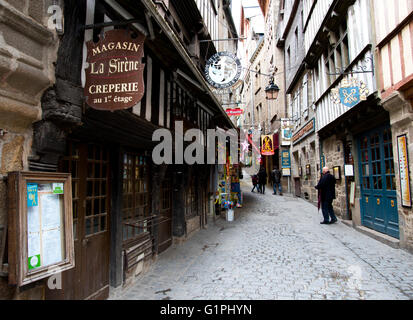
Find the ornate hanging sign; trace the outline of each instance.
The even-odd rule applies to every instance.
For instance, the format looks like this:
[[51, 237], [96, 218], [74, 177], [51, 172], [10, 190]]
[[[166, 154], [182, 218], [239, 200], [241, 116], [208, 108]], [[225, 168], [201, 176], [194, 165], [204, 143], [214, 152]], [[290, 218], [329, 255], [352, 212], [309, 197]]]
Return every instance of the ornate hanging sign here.
[[337, 88], [331, 90], [332, 94], [332, 99], [335, 104], [342, 104], [347, 107], [351, 108], [358, 104], [361, 101], [366, 101], [369, 94], [369, 90], [364, 82], [353, 77], [350, 78], [342, 80], [340, 84]]
[[271, 135], [266, 135], [261, 137], [262, 145], [262, 147], [261, 154], [265, 156], [270, 156], [274, 155], [274, 149], [273, 136]]
[[235, 85], [240, 78], [242, 70], [241, 63], [239, 59], [233, 54], [228, 52], [218, 52], [209, 59], [206, 65], [205, 74], [207, 80], [210, 85], [215, 88], [220, 89], [224, 89]]
[[281, 119], [281, 134], [282, 140], [281, 145], [284, 146], [288, 146], [291, 144], [292, 134], [293, 133], [292, 128], [293, 127], [289, 119]]
[[87, 104], [94, 109], [111, 111], [131, 108], [141, 100], [144, 94], [144, 80], [143, 74], [145, 65], [141, 63], [144, 55], [144, 46], [145, 36], [139, 33], [137, 37], [133, 38], [131, 32], [124, 30], [118, 29], [106, 32], [97, 43], [90, 41], [87, 44], [87, 60], [89, 67], [85, 70], [86, 74], [86, 82], [84, 92]]

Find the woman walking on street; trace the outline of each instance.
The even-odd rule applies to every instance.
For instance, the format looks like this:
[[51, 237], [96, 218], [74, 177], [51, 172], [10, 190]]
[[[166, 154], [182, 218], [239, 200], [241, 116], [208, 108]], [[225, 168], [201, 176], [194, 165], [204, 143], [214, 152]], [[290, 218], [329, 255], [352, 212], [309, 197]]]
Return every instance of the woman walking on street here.
[[265, 188], [267, 181], [267, 173], [264, 167], [261, 167], [260, 171], [258, 175], [259, 182], [261, 194], [265, 194]]

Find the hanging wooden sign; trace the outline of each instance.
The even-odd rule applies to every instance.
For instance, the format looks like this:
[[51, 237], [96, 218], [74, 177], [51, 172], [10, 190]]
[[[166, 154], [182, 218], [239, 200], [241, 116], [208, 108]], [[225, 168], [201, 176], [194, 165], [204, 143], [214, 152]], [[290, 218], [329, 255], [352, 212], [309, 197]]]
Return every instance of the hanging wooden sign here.
[[89, 67], [85, 70], [86, 74], [86, 82], [84, 92], [87, 104], [94, 109], [111, 111], [131, 108], [137, 104], [142, 98], [144, 94], [144, 76], [143, 78], [144, 66], [142, 59], [144, 56], [144, 47], [145, 35], [138, 33], [137, 37], [133, 38], [131, 32], [121, 29], [107, 31], [101, 39], [96, 43], [90, 40], [87, 44], [87, 60]]

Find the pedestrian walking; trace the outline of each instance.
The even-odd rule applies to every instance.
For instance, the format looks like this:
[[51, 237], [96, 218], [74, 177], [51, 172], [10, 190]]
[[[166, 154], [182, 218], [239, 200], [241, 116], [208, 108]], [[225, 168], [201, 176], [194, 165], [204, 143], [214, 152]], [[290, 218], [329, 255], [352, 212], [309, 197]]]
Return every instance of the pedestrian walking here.
[[268, 176], [266, 171], [265, 168], [261, 167], [260, 172], [259, 170], [258, 176], [260, 188], [261, 193], [264, 194], [265, 194], [265, 187], [267, 182], [267, 178]]
[[271, 173], [271, 178], [273, 185], [273, 191], [274, 191], [273, 195], [276, 195], [277, 193], [277, 188], [279, 191], [280, 196], [282, 196], [282, 190], [281, 177], [281, 173], [277, 166]]
[[256, 188], [257, 192], [260, 192], [258, 184], [258, 177], [257, 175], [253, 175], [252, 178], [253, 188], [251, 192], [255, 192], [254, 191]]
[[336, 181], [333, 175], [331, 175], [328, 166], [323, 169], [323, 174], [317, 186], [314, 187], [320, 192], [322, 214], [323, 212], [324, 221], [320, 224], [333, 224], [337, 222], [337, 218], [336, 218], [332, 204], [333, 200], [336, 198], [335, 187]]

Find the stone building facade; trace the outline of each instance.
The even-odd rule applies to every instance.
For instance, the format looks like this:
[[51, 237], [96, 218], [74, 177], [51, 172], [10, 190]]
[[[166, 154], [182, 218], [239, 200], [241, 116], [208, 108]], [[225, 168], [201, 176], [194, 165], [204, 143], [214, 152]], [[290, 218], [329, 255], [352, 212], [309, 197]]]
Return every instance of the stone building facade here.
[[[396, 170], [396, 179], [398, 214], [400, 221], [400, 245], [413, 251], [413, 212], [405, 198], [409, 196], [405, 189], [401, 190], [401, 180], [398, 159], [398, 137], [406, 134], [409, 162], [409, 183], [411, 189], [412, 181], [413, 164], [412, 162], [413, 150], [413, 47], [412, 43], [413, 31], [413, 5], [411, 1], [405, 0], [383, 2], [376, 0], [373, 3], [375, 22], [377, 57], [377, 69], [378, 74], [377, 81], [383, 107], [389, 112], [393, 141], [393, 152], [395, 156]], [[410, 189], [410, 197], [412, 196]]]
[[[73, 218], [75, 267], [62, 273], [62, 290], [51, 290], [44, 279], [23, 287], [8, 285], [6, 234], [7, 198], [4, 191], [0, 196], [0, 299], [106, 299], [111, 290], [115, 291], [134, 282], [172, 244], [187, 240], [197, 231], [206, 227], [212, 217], [215, 189], [214, 180], [217, 170], [215, 165], [155, 164], [152, 160], [152, 150], [158, 143], [152, 140], [153, 133], [160, 128], [169, 129], [175, 137], [176, 121], [182, 124], [183, 134], [189, 129], [227, 129], [235, 127], [204, 78], [205, 63], [218, 49], [211, 43], [218, 34], [218, 24], [232, 23], [219, 19], [228, 19], [228, 1], [208, 1], [208, 12], [198, 10], [206, 5], [206, 1], [159, 1], [143, 0], [133, 4], [127, 1], [101, 0], [66, 0], [60, 3], [56, 1], [8, 1], [0, 0], [0, 74], [2, 81], [0, 85], [0, 178], [6, 178], [9, 171], [63, 172], [72, 174]], [[86, 104], [84, 94], [84, 70], [86, 66], [86, 42], [93, 40], [98, 41], [101, 33], [115, 29], [127, 29], [131, 33], [145, 34], [145, 93], [141, 101], [132, 108], [111, 112], [96, 110]], [[64, 28], [50, 30], [49, 5], [63, 13]], [[5, 190], [6, 181], [1, 179], [0, 192]], [[115, 22], [133, 19], [127, 26]]]
[[[48, 13], [48, 8], [53, 5], [53, 1], [28, 1], [1, 0], [0, 5], [0, 110], [0, 274], [6, 275], [8, 268], [4, 261], [7, 251], [5, 244], [7, 225], [7, 205], [6, 178], [8, 173], [14, 171], [28, 170], [29, 166], [28, 160], [33, 140], [33, 129], [32, 124], [42, 118], [41, 99], [44, 91], [55, 82], [54, 64], [57, 56], [58, 41], [56, 29], [48, 22], [55, 12]], [[6, 277], [0, 277], [0, 297], [20, 299], [31, 295], [26, 293], [21, 293], [17, 290], [9, 290]]]
[[314, 73], [310, 70], [306, 69], [306, 65], [304, 61], [305, 55], [305, 47], [301, 45], [304, 41], [305, 35], [303, 21], [303, 1], [282, 1], [281, 6], [282, 14], [280, 14], [280, 21], [278, 25], [278, 31], [277, 46], [284, 50], [284, 56], [286, 91], [285, 91], [287, 111], [292, 123], [292, 138], [290, 150], [292, 162], [291, 179], [291, 190], [294, 195], [313, 202], [317, 202], [317, 193], [314, 187], [319, 176], [319, 152], [318, 139], [316, 138], [315, 115], [314, 92]]
[[[281, 152], [280, 143], [280, 133], [281, 119], [285, 117], [286, 112], [284, 100], [286, 95], [280, 94], [276, 100], [267, 100], [265, 88], [269, 85], [271, 78], [280, 89], [280, 93], [284, 91], [284, 51], [277, 47], [276, 39], [276, 35], [279, 16], [280, 2], [271, 0], [262, 0], [258, 1], [261, 12], [256, 16], [249, 18], [242, 15], [241, 28], [243, 35], [248, 38], [241, 47], [245, 68], [249, 70], [245, 74], [243, 90], [241, 94], [247, 106], [241, 125], [245, 130], [249, 130], [255, 139], [258, 149], [260, 148], [259, 141], [261, 135], [272, 135], [274, 138], [274, 144], [275, 154], [272, 156], [262, 156], [260, 161], [255, 155], [252, 161], [251, 174], [256, 174], [261, 166], [265, 168], [269, 178], [272, 170], [276, 167], [281, 168], [280, 163]], [[288, 185], [288, 178], [282, 178], [283, 191], [287, 193]], [[268, 186], [272, 185], [270, 179], [268, 179]]]
[[[288, 115], [294, 122], [292, 149], [293, 173], [295, 185], [295, 194], [315, 203], [318, 197], [314, 189], [323, 166], [328, 166], [336, 178], [336, 188], [337, 198], [333, 203], [336, 214], [359, 230], [393, 245], [412, 250], [410, 194], [406, 190], [411, 184], [411, 178], [400, 179], [399, 137], [406, 137], [409, 157], [412, 149], [411, 139], [412, 117], [412, 79], [413, 75], [411, 35], [412, 31], [412, 5], [410, 1], [395, 1], [390, 4], [382, 1], [281, 1], [278, 46], [285, 48], [285, 68], [293, 70], [285, 75]], [[345, 97], [350, 87], [359, 91], [359, 98], [350, 103]], [[309, 123], [313, 118], [315, 122], [313, 129]], [[410, 173], [413, 166], [408, 163]]]

